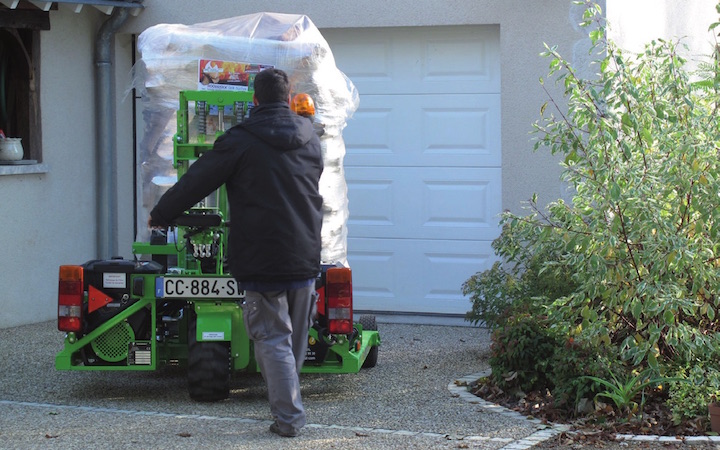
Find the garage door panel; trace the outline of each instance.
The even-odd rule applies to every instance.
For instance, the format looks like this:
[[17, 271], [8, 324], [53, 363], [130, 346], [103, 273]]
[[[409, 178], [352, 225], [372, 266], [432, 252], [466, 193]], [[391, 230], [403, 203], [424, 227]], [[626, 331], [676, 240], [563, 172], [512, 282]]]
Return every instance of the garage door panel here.
[[[496, 69], [496, 64], [499, 55], [494, 51], [493, 44], [486, 39], [486, 34], [480, 33], [472, 40], [468, 40], [467, 35], [458, 35], [456, 30], [445, 29], [443, 33], [439, 31], [429, 37], [425, 44], [424, 69], [421, 80], [425, 84], [434, 83], [463, 82], [470, 81], [479, 83], [495, 81], [494, 77]], [[442, 92], [450, 92], [447, 87]], [[465, 55], [459, 59], [458, 55]], [[477, 92], [474, 88], [471, 92]]]
[[443, 93], [492, 93], [500, 91], [500, 80], [499, 33], [496, 26], [455, 26], [451, 27], [423, 27], [421, 32], [404, 28], [367, 28], [361, 29], [323, 30], [323, 34], [330, 44], [337, 65], [353, 82], [362, 94]]
[[369, 247], [360, 244], [358, 250], [352, 256], [353, 262], [348, 261], [353, 271], [353, 294], [355, 298], [377, 299], [381, 301], [395, 298], [398, 288], [398, 282], [397, 270], [403, 270], [398, 265], [397, 252], [379, 250], [373, 246]]
[[395, 192], [398, 185], [393, 179], [376, 177], [369, 179], [356, 178], [348, 176], [346, 170], [346, 179], [348, 183], [348, 196], [349, 202], [354, 202], [355, 209], [347, 222], [369, 227], [383, 227], [390, 228], [398, 225], [395, 218], [399, 211], [395, 208], [395, 200], [399, 195]]
[[500, 136], [497, 130], [500, 126], [500, 95], [483, 94], [479, 95], [461, 95], [381, 96], [371, 95], [361, 96], [361, 105], [343, 132], [346, 145], [345, 166], [426, 166], [430, 167], [465, 166], [501, 167]]
[[[497, 221], [495, 217], [491, 217], [495, 211], [492, 199], [494, 198], [494, 187], [489, 180], [443, 180], [441, 181], [425, 181], [424, 186], [423, 199], [424, 209], [421, 219], [423, 227], [433, 227], [445, 229], [450, 234], [457, 235], [459, 227], [480, 233], [491, 229], [494, 236]], [[467, 204], [458, 206], [459, 198], [464, 199]]]
[[[354, 153], [362, 155], [368, 160], [372, 161], [380, 155], [386, 155], [384, 159], [392, 158], [391, 141], [392, 130], [396, 130], [396, 113], [390, 104], [375, 107], [369, 104], [366, 106], [358, 109], [354, 114], [353, 118], [343, 132], [343, 137], [346, 145], [345, 166], [352, 165], [350, 161], [356, 159]], [[366, 100], [363, 96], [363, 104]]]
[[497, 236], [498, 216], [501, 205], [501, 169], [481, 168], [389, 168], [347, 167], [346, 174], [350, 211], [348, 226], [349, 236], [414, 239], [493, 239]]
[[339, 68], [357, 85], [361, 104], [343, 131], [346, 150], [344, 165], [349, 201], [348, 238], [348, 260], [353, 270], [355, 307], [362, 310], [395, 311], [414, 313], [464, 314], [472, 307], [461, 291], [462, 284], [474, 273], [488, 269], [496, 259], [491, 244], [499, 233], [498, 215], [501, 211], [501, 158], [500, 26], [464, 26], [337, 29], [323, 30]]
[[361, 310], [391, 311], [455, 314], [464, 314], [472, 308], [469, 300], [462, 295], [462, 284], [473, 274], [490, 266], [494, 258], [490, 242], [429, 240], [419, 242], [411, 240], [348, 238], [348, 260], [353, 270], [353, 285], [354, 307]]

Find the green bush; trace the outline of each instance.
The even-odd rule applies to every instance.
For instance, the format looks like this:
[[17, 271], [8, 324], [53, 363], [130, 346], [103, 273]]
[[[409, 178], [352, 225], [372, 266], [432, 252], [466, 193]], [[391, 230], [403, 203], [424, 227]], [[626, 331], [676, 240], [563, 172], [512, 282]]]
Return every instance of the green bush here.
[[709, 403], [720, 400], [720, 371], [711, 365], [713, 363], [705, 364], [697, 362], [693, 365], [676, 369], [675, 376], [686, 380], [686, 382], [675, 382], [669, 383], [668, 388], [669, 397], [667, 402], [672, 414], [673, 420], [676, 424], [688, 419], [694, 419], [698, 417], [706, 417], [708, 413], [707, 407]]
[[[558, 200], [542, 206], [535, 197], [529, 202], [529, 214], [504, 213], [501, 217], [502, 234], [492, 245], [501, 262], [466, 281], [462, 291], [470, 295], [474, 306], [466, 318], [475, 323], [485, 322], [494, 331], [492, 369], [502, 374], [525, 369], [520, 385], [557, 384], [574, 378], [574, 368], [583, 369], [576, 361], [562, 374], [539, 373], [547, 357], [571, 362], [577, 355], [549, 350], [570, 339], [583, 343], [583, 351], [594, 349], [623, 366], [665, 374], [669, 369], [695, 361], [717, 361], [720, 356], [720, 129], [720, 68], [717, 55], [709, 59], [698, 82], [689, 71], [674, 42], [659, 40], [649, 43], [641, 54], [629, 55], [604, 39], [605, 31], [598, 5], [586, 1], [585, 25], [595, 25], [590, 34], [598, 73], [586, 79], [551, 46], [543, 54], [549, 59], [550, 77], [560, 86], [564, 98], [560, 101], [548, 92], [549, 100], [541, 109], [541, 119], [535, 123], [535, 150], [546, 150], [561, 160], [562, 179], [572, 194], [570, 201]], [[593, 387], [576, 380], [576, 386], [561, 393], [567, 398], [582, 396]], [[678, 384], [673, 395], [679, 415], [683, 415], [680, 398], [690, 398], [687, 386]], [[505, 355], [508, 345], [522, 338], [522, 344], [511, 349], [514, 353]]]
[[[488, 270], [477, 273], [468, 279], [462, 286], [463, 295], [470, 295], [472, 310], [466, 314], [466, 320], [476, 324], [482, 324], [492, 330], [502, 324], [515, 313], [544, 314], [544, 306], [559, 298], [571, 294], [576, 287], [571, 279], [573, 269], [562, 264], [562, 247], [558, 245], [554, 248], [548, 245], [549, 235], [544, 240], [545, 244], [541, 249], [534, 245], [538, 239], [516, 239], [520, 237], [525, 238], [525, 234], [508, 232], [523, 224], [511, 223], [503, 227], [503, 232], [492, 244], [496, 253], [503, 258], [504, 264], [497, 262]], [[556, 241], [559, 245], [562, 241], [556, 236]]]
[[[570, 203], [560, 200], [550, 203], [544, 211], [534, 199], [530, 204], [533, 214], [522, 216], [507, 212], [502, 218], [504, 236], [495, 251], [510, 261], [521, 247], [554, 257], [540, 263], [539, 274], [572, 267], [573, 291], [547, 305], [552, 324], [568, 333], [577, 330], [594, 345], [611, 345], [632, 365], [646, 364], [657, 370], [660, 361], [706, 359], [720, 346], [720, 321], [715, 320], [720, 303], [716, 290], [720, 283], [720, 192], [720, 114], [715, 111], [720, 102], [720, 81], [713, 90], [693, 85], [673, 42], [653, 41], [640, 56], [627, 56], [612, 44], [600, 40], [604, 33], [590, 33], [604, 57], [599, 62], [597, 80], [584, 80], [552, 47], [547, 49], [552, 74], [563, 84], [567, 109], [556, 106], [556, 116], [543, 107], [543, 117], [536, 125], [536, 149], [544, 148], [563, 157], [563, 179], [575, 192]], [[589, 8], [588, 21], [596, 10]], [[552, 97], [548, 105], [557, 105]]]
[[[720, 344], [720, 321], [715, 320], [720, 302], [715, 289], [719, 286], [720, 224], [720, 115], [716, 110], [720, 102], [720, 82], [705, 90], [693, 83], [674, 42], [654, 41], [640, 55], [630, 56], [601, 39], [604, 34], [601, 27], [590, 35], [604, 57], [599, 62], [597, 79], [587, 80], [579, 77], [573, 67], [552, 48], [547, 49], [552, 74], [563, 84], [568, 109], [556, 108], [556, 116], [543, 108], [543, 117], [536, 125], [537, 136], [536, 149], [545, 148], [563, 157], [563, 180], [573, 188], [572, 202], [552, 201], [545, 212], [528, 217], [507, 216], [505, 221], [524, 221], [564, 236], [563, 263], [574, 268], [575, 292], [551, 304], [549, 314], [558, 324], [575, 327], [581, 324], [583, 336], [597, 343], [604, 342], [617, 348], [622, 358], [634, 365], [646, 364], [657, 370], [660, 361], [706, 359]], [[544, 248], [543, 235], [535, 233], [535, 247]], [[592, 21], [597, 10], [589, 9], [587, 17]], [[527, 226], [509, 230], [526, 234]], [[531, 206], [538, 213], [540, 208], [534, 201]], [[554, 238], [548, 245], [557, 248]]]
[[574, 414], [581, 399], [592, 400], [600, 390], [599, 384], [587, 378], [587, 376], [596, 376], [602, 378], [609, 378], [612, 372], [612, 364], [601, 348], [594, 347], [586, 343], [581, 343], [572, 338], [566, 338], [564, 344], [558, 346], [548, 364], [548, 378], [550, 382], [552, 396], [554, 400], [554, 406]]
[[558, 344], [557, 340], [549, 331], [543, 318], [526, 314], [518, 314], [511, 317], [503, 326], [499, 327], [493, 332], [492, 337], [490, 364], [492, 368], [492, 379], [499, 386], [505, 389], [518, 388], [525, 391], [546, 387], [548, 384], [546, 363], [551, 359]]

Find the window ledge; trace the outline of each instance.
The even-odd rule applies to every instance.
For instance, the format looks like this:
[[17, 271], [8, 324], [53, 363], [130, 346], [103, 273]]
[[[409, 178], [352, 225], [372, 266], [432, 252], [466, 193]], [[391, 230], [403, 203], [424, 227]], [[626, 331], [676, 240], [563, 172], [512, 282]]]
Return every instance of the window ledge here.
[[40, 163], [38, 164], [16, 165], [0, 165], [0, 176], [7, 175], [15, 175], [32, 174], [45, 173], [49, 172], [49, 166], [46, 164]]

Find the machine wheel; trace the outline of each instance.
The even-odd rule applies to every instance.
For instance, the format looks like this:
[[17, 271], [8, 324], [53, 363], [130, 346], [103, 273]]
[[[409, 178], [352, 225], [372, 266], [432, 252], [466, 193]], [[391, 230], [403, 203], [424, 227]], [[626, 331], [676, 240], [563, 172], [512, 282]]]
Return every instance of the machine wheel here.
[[[377, 331], [377, 327], [376, 318], [374, 315], [361, 315], [359, 321], [363, 330]], [[372, 346], [362, 366], [364, 368], [370, 368], [375, 367], [377, 363], [378, 353], [378, 346]]]
[[225, 342], [196, 342], [196, 319], [191, 317], [188, 332], [188, 384], [190, 397], [195, 401], [212, 402], [229, 398], [230, 372], [230, 351], [229, 344]]

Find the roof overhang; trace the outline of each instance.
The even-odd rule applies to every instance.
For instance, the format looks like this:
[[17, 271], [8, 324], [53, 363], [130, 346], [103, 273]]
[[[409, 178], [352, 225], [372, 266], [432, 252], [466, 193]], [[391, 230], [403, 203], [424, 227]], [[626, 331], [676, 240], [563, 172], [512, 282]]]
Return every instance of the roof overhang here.
[[112, 13], [115, 8], [129, 8], [129, 12], [134, 16], [138, 15], [144, 7], [141, 0], [137, 1], [133, 0], [128, 1], [116, 0], [60, 0], [48, 1], [26, 0], [0, 0], [0, 3], [11, 10], [20, 11], [38, 11], [47, 12], [58, 9], [58, 5], [66, 5], [76, 13], [80, 13], [85, 5], [98, 9], [108, 16]]

